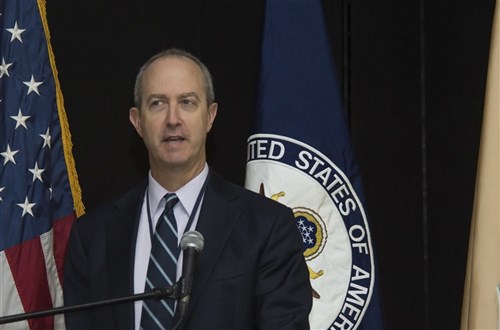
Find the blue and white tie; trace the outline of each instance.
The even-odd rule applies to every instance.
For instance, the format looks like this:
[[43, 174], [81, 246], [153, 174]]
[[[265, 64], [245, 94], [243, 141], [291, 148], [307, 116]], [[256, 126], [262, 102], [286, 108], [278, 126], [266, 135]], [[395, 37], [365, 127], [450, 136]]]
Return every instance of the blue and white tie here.
[[[145, 289], [146, 292], [156, 288], [166, 288], [175, 284], [176, 278], [177, 263], [180, 251], [178, 244], [177, 226], [173, 211], [173, 208], [179, 199], [174, 193], [165, 194], [166, 203], [165, 210], [158, 220], [152, 242], [150, 259], [147, 273]], [[144, 300], [140, 327], [145, 330], [156, 329], [171, 329], [173, 326], [173, 319], [175, 308], [175, 299], [166, 299], [158, 300]]]

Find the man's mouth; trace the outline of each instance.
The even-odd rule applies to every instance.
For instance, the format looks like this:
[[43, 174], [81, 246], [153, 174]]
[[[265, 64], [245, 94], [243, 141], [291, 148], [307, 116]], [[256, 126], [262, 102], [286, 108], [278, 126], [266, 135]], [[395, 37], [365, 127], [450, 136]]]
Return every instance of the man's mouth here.
[[171, 136], [166, 138], [165, 137], [164, 142], [176, 142], [183, 141], [186, 139], [180, 136]]

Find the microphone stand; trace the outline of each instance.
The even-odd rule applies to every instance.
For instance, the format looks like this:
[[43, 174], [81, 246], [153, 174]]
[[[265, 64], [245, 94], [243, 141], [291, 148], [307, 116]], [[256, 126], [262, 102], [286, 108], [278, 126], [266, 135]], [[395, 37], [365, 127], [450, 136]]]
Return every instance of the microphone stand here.
[[160, 288], [156, 288], [151, 291], [152, 292], [136, 294], [130, 296], [122, 297], [99, 301], [77, 305], [64, 307], [60, 307], [34, 312], [17, 314], [9, 316], [0, 317], [0, 325], [34, 318], [56, 315], [57, 314], [66, 313], [85, 310], [100, 307], [129, 302], [133, 302], [138, 300], [171, 298], [176, 299], [180, 298], [181, 289], [177, 282], [173, 287], [169, 287], [165, 289]]

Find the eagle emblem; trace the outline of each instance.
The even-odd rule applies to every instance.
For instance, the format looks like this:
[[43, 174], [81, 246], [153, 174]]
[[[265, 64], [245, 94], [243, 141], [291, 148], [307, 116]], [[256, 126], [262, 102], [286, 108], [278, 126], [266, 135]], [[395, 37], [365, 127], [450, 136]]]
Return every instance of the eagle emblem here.
[[[312, 210], [304, 207], [297, 207], [293, 209], [296, 224], [298, 229], [301, 234], [304, 247], [304, 256], [307, 261], [314, 259], [321, 253], [326, 243], [327, 235], [324, 222], [318, 214]], [[308, 265], [309, 276], [312, 281], [324, 275], [324, 270], [315, 271]], [[284, 190], [271, 195], [269, 198], [276, 201], [281, 197], [285, 196]], [[267, 197], [265, 193], [265, 189], [263, 184], [261, 182], [259, 192], [260, 194]], [[312, 294], [315, 299], [320, 299], [320, 294], [313, 288]]]

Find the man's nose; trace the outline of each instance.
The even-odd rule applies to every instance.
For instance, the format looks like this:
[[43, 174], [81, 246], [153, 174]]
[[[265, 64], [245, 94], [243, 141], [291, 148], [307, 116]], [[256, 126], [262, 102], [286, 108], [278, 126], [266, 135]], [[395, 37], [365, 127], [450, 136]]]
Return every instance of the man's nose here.
[[179, 105], [176, 103], [170, 105], [168, 111], [167, 110], [166, 124], [169, 125], [178, 125], [180, 122], [179, 111]]

